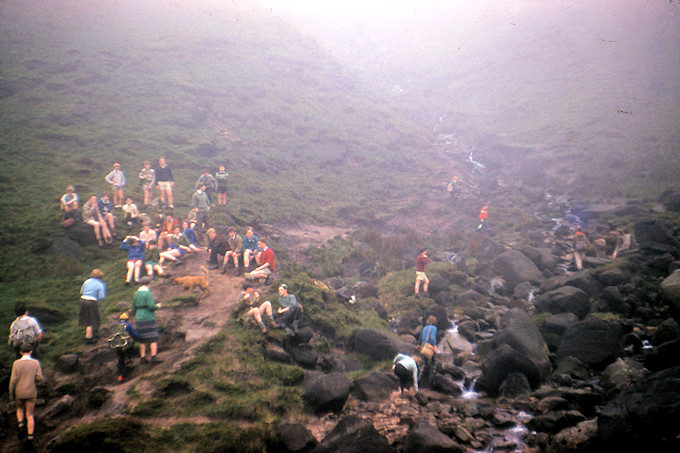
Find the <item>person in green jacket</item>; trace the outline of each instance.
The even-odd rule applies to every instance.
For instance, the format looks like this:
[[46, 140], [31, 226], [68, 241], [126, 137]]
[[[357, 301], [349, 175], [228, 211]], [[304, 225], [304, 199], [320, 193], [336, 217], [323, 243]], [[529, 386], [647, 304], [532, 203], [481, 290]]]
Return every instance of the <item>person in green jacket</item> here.
[[139, 337], [140, 351], [140, 361], [147, 364], [149, 361], [146, 356], [146, 344], [149, 344], [149, 350], [151, 357], [151, 363], [154, 364], [162, 362], [157, 356], [157, 342], [159, 334], [156, 322], [156, 317], [155, 310], [162, 307], [160, 303], [156, 304], [151, 293], [147, 285], [143, 285], [134, 293], [132, 301], [132, 310], [135, 321], [135, 329]]

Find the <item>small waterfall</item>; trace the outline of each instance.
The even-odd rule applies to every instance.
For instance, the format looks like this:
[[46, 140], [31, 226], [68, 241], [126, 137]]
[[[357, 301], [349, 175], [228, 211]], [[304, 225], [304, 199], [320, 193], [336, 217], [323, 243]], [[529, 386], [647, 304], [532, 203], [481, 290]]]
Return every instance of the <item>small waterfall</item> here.
[[483, 164], [479, 162], [474, 160], [473, 154], [477, 147], [473, 146], [468, 147], [470, 148], [468, 154], [468, 158], [473, 165], [477, 168], [480, 169], [484, 169], [485, 167]]

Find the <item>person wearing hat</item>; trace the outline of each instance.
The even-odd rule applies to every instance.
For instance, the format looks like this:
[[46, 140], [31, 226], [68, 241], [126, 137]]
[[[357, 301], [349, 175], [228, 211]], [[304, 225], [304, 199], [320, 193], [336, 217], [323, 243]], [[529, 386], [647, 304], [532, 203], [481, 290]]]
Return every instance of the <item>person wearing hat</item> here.
[[116, 373], [118, 382], [122, 382], [123, 379], [126, 373], [126, 363], [129, 351], [131, 351], [134, 343], [134, 341], [139, 341], [139, 337], [132, 325], [128, 323], [129, 317], [126, 311], [119, 315], [119, 320], [113, 331], [113, 335], [109, 340], [109, 347], [114, 350], [117, 356], [117, 362]]
[[16, 400], [16, 413], [18, 424], [18, 436], [21, 441], [27, 436], [28, 448], [32, 447], [34, 431], [34, 410], [36, 402], [37, 392], [37, 387], [35, 383], [43, 381], [43, 376], [40, 363], [39, 361], [31, 357], [32, 345], [28, 343], [24, 343], [20, 348], [21, 358], [15, 361], [12, 366], [9, 388], [9, 400]]
[[427, 249], [421, 249], [416, 259], [416, 278], [415, 285], [414, 289], [415, 297], [421, 297], [419, 292], [421, 283], [422, 281], [423, 287], [423, 292], [427, 297], [428, 293], [429, 280], [425, 273], [425, 267], [428, 263], [429, 259], [427, 256]]
[[85, 338], [88, 343], [95, 343], [98, 330], [100, 323], [100, 317], [98, 305], [98, 301], [103, 300], [106, 296], [106, 284], [101, 280], [103, 276], [103, 272], [98, 269], [93, 269], [89, 278], [83, 284], [80, 291], [81, 295], [79, 306], [79, 326], [86, 326], [85, 333]]
[[106, 175], [105, 180], [108, 183], [112, 186], [112, 190], [113, 202], [115, 208], [121, 208], [124, 200], [123, 193], [123, 187], [126, 183], [125, 175], [120, 169], [120, 164], [114, 161], [113, 165], [113, 169], [110, 173]]

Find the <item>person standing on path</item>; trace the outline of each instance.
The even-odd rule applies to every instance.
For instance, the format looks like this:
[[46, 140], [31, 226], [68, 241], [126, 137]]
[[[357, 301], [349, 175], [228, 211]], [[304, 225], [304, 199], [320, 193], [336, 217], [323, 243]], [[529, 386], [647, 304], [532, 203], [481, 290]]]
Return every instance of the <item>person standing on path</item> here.
[[144, 206], [145, 208], [151, 205], [153, 198], [153, 188], [156, 179], [155, 172], [151, 167], [150, 161], [146, 161], [143, 163], [143, 167], [138, 176], [142, 189], [144, 193]]
[[103, 274], [101, 270], [94, 268], [91, 272], [91, 277], [84, 282], [80, 291], [81, 296], [79, 306], [79, 324], [86, 327], [85, 332], [85, 338], [88, 343], [92, 343], [96, 342], [100, 323], [100, 318], [98, 302], [106, 297], [106, 285], [102, 280]]
[[167, 198], [167, 204], [170, 209], [174, 209], [173, 198], [173, 193], [174, 181], [171, 168], [167, 165], [164, 156], [158, 159], [158, 165], [154, 170], [156, 179], [157, 187], [160, 193], [160, 199], [162, 204], [164, 204]]
[[37, 388], [36, 383], [43, 381], [43, 376], [40, 363], [39, 361], [31, 357], [32, 347], [30, 344], [26, 343], [21, 346], [21, 358], [15, 361], [12, 366], [9, 388], [9, 400], [16, 400], [16, 410], [18, 434], [19, 441], [27, 437], [28, 446], [28, 451], [32, 451], [32, 446], [34, 435], [34, 411], [37, 395]]
[[427, 256], [427, 249], [421, 249], [416, 259], [416, 278], [415, 285], [414, 289], [415, 297], [420, 297], [419, 289], [422, 281], [423, 287], [423, 294], [427, 297], [429, 296], [428, 291], [429, 284], [429, 280], [425, 273], [425, 267], [428, 263], [429, 259]]
[[144, 363], [149, 363], [149, 359], [146, 356], [146, 344], [149, 344], [149, 350], [151, 357], [150, 363], [155, 364], [162, 362], [157, 356], [157, 344], [159, 333], [156, 321], [156, 316], [155, 311], [162, 306], [160, 303], [156, 304], [151, 293], [147, 285], [143, 285], [134, 293], [132, 301], [132, 312], [134, 316], [136, 330], [139, 340], [140, 361]]

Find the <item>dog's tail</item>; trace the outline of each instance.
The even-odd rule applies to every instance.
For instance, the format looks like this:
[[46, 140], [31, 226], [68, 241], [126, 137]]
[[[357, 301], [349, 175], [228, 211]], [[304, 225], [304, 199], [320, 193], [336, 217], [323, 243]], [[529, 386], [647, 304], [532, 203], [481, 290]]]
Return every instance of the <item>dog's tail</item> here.
[[201, 265], [200, 268], [201, 269], [202, 269], [205, 275], [205, 279], [207, 283], [208, 280], [208, 275], [209, 275], [208, 271], [205, 267]]

